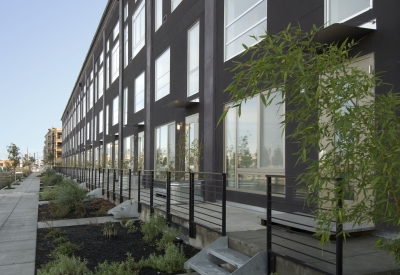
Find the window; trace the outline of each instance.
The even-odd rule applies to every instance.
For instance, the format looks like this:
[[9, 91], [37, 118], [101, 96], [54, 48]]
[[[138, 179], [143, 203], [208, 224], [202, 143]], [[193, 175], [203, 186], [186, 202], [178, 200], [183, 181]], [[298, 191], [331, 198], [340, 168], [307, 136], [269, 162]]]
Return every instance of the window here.
[[124, 8], [124, 22], [128, 17], [129, 12], [128, 8], [128, 4], [127, 2]]
[[162, 3], [163, 5], [163, 0], [156, 0], [155, 3], [155, 31], [157, 31], [162, 24], [163, 10]]
[[178, 5], [183, 1], [181, 0], [171, 0], [171, 12], [175, 10]]
[[98, 126], [99, 130], [99, 134], [103, 132], [103, 113], [102, 109], [99, 113], [99, 128]]
[[119, 42], [117, 42], [113, 49], [112, 54], [112, 67], [111, 65], [112, 73], [112, 81], [110, 82], [114, 82], [114, 81], [119, 75]]
[[99, 58], [99, 64], [101, 65], [103, 62], [104, 55], [103, 57], [104, 54], [103, 51], [102, 51]]
[[106, 90], [109, 87], [110, 83], [109, 79], [110, 73], [110, 59], [108, 56], [107, 60], [106, 73]]
[[350, 1], [342, 0], [326, 0], [325, 4], [326, 12], [326, 21], [328, 26], [334, 23], [340, 23], [348, 20], [372, 8], [372, 0], [354, 0]]
[[118, 20], [113, 30], [113, 39], [114, 41], [117, 37], [119, 33], [119, 20]]
[[156, 170], [165, 170], [169, 168], [174, 169], [175, 163], [175, 123], [171, 123], [156, 128], [155, 139], [155, 143], [156, 148], [155, 153], [155, 164]]
[[119, 97], [117, 96], [113, 101], [113, 110], [112, 125], [114, 125], [118, 124], [118, 120], [119, 106]]
[[95, 116], [95, 118], [93, 126], [93, 134], [94, 138], [93, 139], [94, 141], [97, 140], [97, 130], [96, 132], [97, 128], [97, 116]]
[[87, 130], [86, 134], [87, 140], [90, 140], [90, 122], [88, 122], [87, 125]]
[[109, 44], [110, 46], [109, 40], [107, 40], [106, 47], [106, 53], [110, 52], [109, 51]]
[[89, 111], [93, 106], [93, 84], [90, 84], [89, 89], [89, 109], [88, 107]]
[[111, 152], [111, 148], [112, 144], [111, 143], [107, 143], [109, 144], [106, 144], [105, 161], [106, 159], [106, 168], [111, 168], [111, 161], [112, 157]]
[[108, 135], [109, 131], [109, 105], [107, 105], [106, 108], [106, 130], [105, 128], [106, 132], [106, 135]]
[[134, 98], [135, 104], [135, 109], [134, 111], [135, 113], [144, 108], [144, 93], [145, 83], [144, 72], [143, 72], [136, 78], [135, 83], [135, 100]]
[[267, 0], [250, 0], [246, 1], [240, 0], [225, 0], [225, 61], [230, 59], [240, 53], [244, 50], [242, 43], [249, 46], [257, 43], [257, 41], [249, 35], [258, 36], [264, 35], [267, 27]]
[[129, 38], [128, 35], [129, 35], [128, 30], [128, 25], [127, 25], [124, 30], [124, 67], [126, 67], [128, 65], [129, 61], [129, 56], [128, 39]]
[[82, 108], [83, 106], [83, 119], [85, 117], [86, 113], [86, 96], [84, 96], [83, 99]]
[[199, 26], [199, 21], [188, 31], [188, 61], [187, 90], [187, 95], [188, 97], [199, 92]]
[[98, 81], [98, 98], [101, 98], [103, 95], [104, 77], [103, 74], [103, 67], [101, 67], [100, 71], [99, 69], [99, 74], [97, 79]]
[[168, 48], [162, 55], [157, 58], [155, 66], [155, 74], [156, 72], [155, 81], [156, 81], [155, 86], [155, 99], [156, 101], [169, 94], [170, 90], [170, 48]]
[[93, 79], [93, 69], [90, 73], [90, 81], [94, 80]]
[[123, 124], [125, 125], [127, 124], [128, 112], [128, 88], [125, 88], [124, 91], [124, 109]]
[[117, 169], [119, 168], [119, 164], [118, 149], [118, 140], [115, 140], [113, 148], [113, 154], [114, 158], [113, 159], [113, 168]]
[[199, 171], [200, 158], [199, 153], [201, 153], [198, 129], [199, 127], [199, 114], [195, 114], [185, 118], [185, 129], [186, 139], [185, 152], [186, 150], [185, 168], [181, 167], [186, 170], [190, 169], [190, 171]]
[[132, 41], [133, 47], [132, 58], [136, 56], [139, 51], [144, 47], [145, 43], [145, 7], [144, 5], [145, 1], [143, 0], [135, 12], [133, 16], [132, 29]]
[[124, 140], [124, 144], [123, 157], [124, 161], [122, 169], [133, 169], [134, 167], [134, 136], [129, 136], [131, 137], [126, 137]]
[[144, 168], [144, 136], [144, 132], [139, 132], [138, 135], [138, 157], [137, 155], [138, 163], [138, 170], [143, 170]]
[[[284, 107], [277, 103], [281, 101], [281, 97], [279, 93], [274, 93], [271, 105], [267, 107], [264, 106], [259, 96], [247, 100], [242, 106], [241, 116], [239, 118], [236, 108], [230, 109], [224, 121], [225, 143], [225, 167], [227, 175], [227, 187], [233, 188], [239, 190], [265, 193], [266, 189], [265, 178], [265, 173], [285, 175], [285, 139], [282, 133], [281, 122], [283, 121]], [[274, 192], [285, 193], [284, 180], [281, 178], [274, 178]]]

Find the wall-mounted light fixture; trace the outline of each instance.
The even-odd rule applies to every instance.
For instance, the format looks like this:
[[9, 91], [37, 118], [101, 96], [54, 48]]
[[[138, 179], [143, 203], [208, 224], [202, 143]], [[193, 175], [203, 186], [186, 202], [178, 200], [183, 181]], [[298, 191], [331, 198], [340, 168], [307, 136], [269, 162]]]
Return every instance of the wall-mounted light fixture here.
[[181, 129], [182, 125], [182, 123], [178, 123], [177, 126], [177, 130], [179, 131]]

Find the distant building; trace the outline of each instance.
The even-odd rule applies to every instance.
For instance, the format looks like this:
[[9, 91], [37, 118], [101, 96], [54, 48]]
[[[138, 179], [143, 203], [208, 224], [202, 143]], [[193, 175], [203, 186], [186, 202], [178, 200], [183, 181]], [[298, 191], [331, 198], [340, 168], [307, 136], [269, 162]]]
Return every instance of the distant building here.
[[[60, 128], [49, 128], [47, 134], [45, 135], [45, 139], [43, 153], [43, 159], [45, 163], [54, 165], [57, 164], [61, 163], [62, 153], [62, 129]], [[55, 157], [52, 160], [52, 162], [48, 162], [49, 160], [49, 156], [53, 156], [52, 155]]]
[[0, 160], [0, 172], [4, 170], [5, 167], [7, 167], [7, 164], [8, 160]]

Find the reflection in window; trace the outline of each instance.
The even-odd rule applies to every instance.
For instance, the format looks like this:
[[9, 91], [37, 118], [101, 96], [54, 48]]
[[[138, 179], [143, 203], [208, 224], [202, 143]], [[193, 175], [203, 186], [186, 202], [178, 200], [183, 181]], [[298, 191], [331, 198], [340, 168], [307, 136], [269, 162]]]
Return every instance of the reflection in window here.
[[145, 1], [142, 1], [142, 2], [139, 6], [135, 12], [133, 16], [132, 29], [132, 40], [133, 48], [132, 57], [135, 57], [144, 46], [145, 44], [145, 7], [144, 5]]
[[344, 0], [327, 0], [326, 6], [327, 12], [326, 11], [327, 17], [327, 25], [330, 25], [334, 23], [339, 23], [350, 19], [372, 8], [372, 0], [350, 0], [352, 1]]
[[155, 160], [155, 164], [156, 170], [164, 170], [168, 169], [173, 170], [175, 163], [175, 122], [170, 124], [164, 125], [160, 127], [156, 128], [156, 135], [155, 137], [156, 141]]
[[135, 112], [139, 112], [138, 111], [143, 109], [144, 107], [144, 91], [145, 85], [144, 72], [138, 76], [135, 81]]
[[155, 87], [155, 101], [156, 101], [169, 94], [170, 92], [170, 48], [168, 48], [162, 55], [157, 58], [155, 66], [155, 82], [156, 80]]
[[200, 26], [199, 21], [196, 25], [191, 28], [188, 32], [188, 75], [187, 79], [188, 85], [187, 83], [188, 90], [187, 95], [188, 97], [196, 93], [198, 93], [199, 89], [199, 35], [199, 30]]

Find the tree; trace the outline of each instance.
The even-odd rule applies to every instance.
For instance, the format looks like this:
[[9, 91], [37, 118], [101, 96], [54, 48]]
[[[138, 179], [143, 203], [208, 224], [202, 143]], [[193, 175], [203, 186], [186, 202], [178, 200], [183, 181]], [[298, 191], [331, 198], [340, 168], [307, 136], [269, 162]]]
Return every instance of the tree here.
[[20, 149], [15, 144], [11, 143], [9, 144], [11, 145], [7, 146], [8, 158], [10, 166], [13, 168], [14, 172], [14, 180], [16, 180], [16, 168], [20, 163], [20, 158], [19, 153], [20, 155]]
[[[329, 211], [315, 211], [317, 224], [316, 231], [322, 243], [329, 240], [331, 222], [335, 219], [340, 226], [349, 221], [355, 224], [377, 224], [396, 225], [400, 224], [400, 137], [400, 96], [388, 88], [386, 93], [375, 94], [373, 89], [384, 84], [375, 72], [370, 73], [351, 65], [359, 55], [351, 52], [358, 42], [346, 40], [340, 43], [323, 44], [313, 41], [318, 28], [314, 27], [310, 32], [304, 32], [299, 28], [289, 27], [276, 34], [267, 33], [260, 37], [261, 41], [253, 47], [244, 46], [245, 50], [244, 55], [251, 58], [244, 62], [235, 62], [232, 70], [235, 74], [232, 82], [227, 88], [234, 102], [231, 108], [237, 107], [241, 113], [241, 104], [249, 98], [259, 95], [265, 106], [270, 105], [274, 97], [279, 97], [280, 104], [286, 104], [282, 127], [290, 125], [295, 128], [287, 137], [298, 144], [298, 149], [294, 154], [298, 159], [298, 163], [305, 164], [307, 168], [298, 176], [297, 182], [303, 186], [307, 203], [316, 205], [317, 209], [329, 209]], [[397, 237], [394, 241], [379, 240], [378, 245], [394, 254], [396, 262], [400, 262], [400, 241]], [[350, 192], [354, 201], [340, 205]], [[225, 116], [228, 110], [221, 115], [220, 122]], [[279, 153], [275, 150], [275, 162]], [[346, 236], [345, 231], [336, 234]]]
[[55, 156], [53, 152], [49, 152], [51, 153], [48, 153], [46, 160], [47, 164], [52, 165], [54, 165]]
[[25, 167], [29, 167], [29, 170], [34, 163], [35, 163], [35, 159], [34, 157], [30, 157], [26, 154], [25, 154], [22, 160], [22, 166]]

